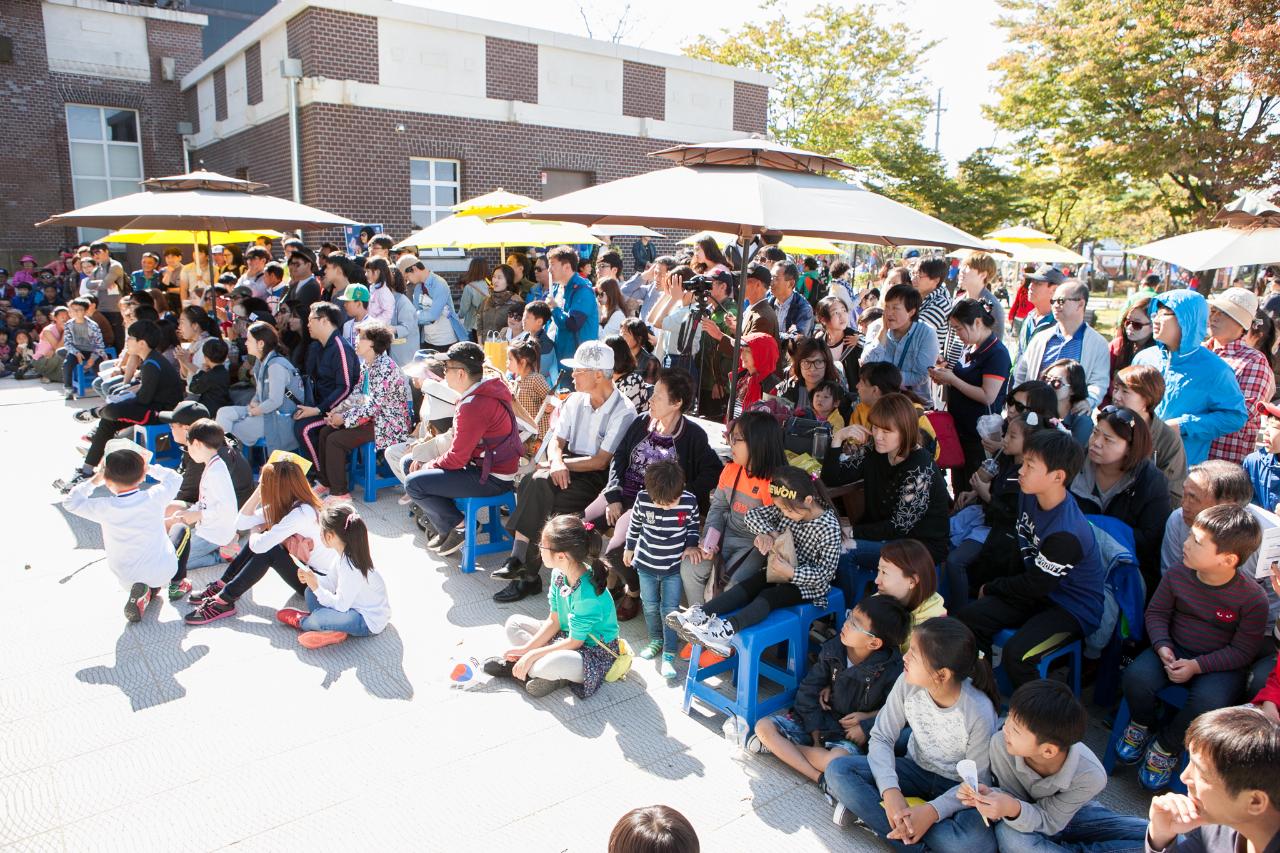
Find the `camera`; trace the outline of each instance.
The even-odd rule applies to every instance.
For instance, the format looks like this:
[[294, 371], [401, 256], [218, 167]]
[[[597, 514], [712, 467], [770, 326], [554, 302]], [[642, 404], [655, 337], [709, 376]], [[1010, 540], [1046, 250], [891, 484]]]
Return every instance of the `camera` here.
[[703, 275], [696, 275], [682, 281], [682, 286], [684, 291], [692, 293], [698, 297], [704, 297], [709, 294], [714, 282], [711, 277]]

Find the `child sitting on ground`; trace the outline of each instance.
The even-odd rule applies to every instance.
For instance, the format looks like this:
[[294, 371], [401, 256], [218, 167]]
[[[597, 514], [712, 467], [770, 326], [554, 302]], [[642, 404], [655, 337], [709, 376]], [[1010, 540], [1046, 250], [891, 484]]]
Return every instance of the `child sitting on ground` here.
[[[977, 792], [963, 783], [958, 795], [961, 803], [976, 810], [993, 828], [997, 849], [1011, 853], [1035, 850], [1113, 850], [1126, 846], [1136, 850], [1146, 834], [1147, 822], [1141, 818], [1113, 813], [1093, 800], [1107, 785], [1107, 774], [1097, 756], [1082, 742], [1088, 723], [1088, 711], [1065, 683], [1038, 678], [1019, 687], [1012, 695], [1003, 729], [992, 736], [989, 753], [994, 786], [979, 784]], [[969, 820], [975, 835], [964, 847], [976, 851], [989, 846], [989, 830]]]
[[994, 635], [1007, 628], [1015, 629], [1013, 637], [1003, 645], [1003, 667], [1015, 687], [1039, 677], [1037, 660], [1043, 654], [1095, 631], [1101, 618], [1105, 576], [1093, 530], [1067, 489], [1083, 463], [1084, 450], [1066, 429], [1044, 429], [1027, 439], [1020, 474], [1021, 495], [1016, 527], [1022, 562], [1021, 573], [991, 580], [978, 591], [981, 597], [955, 614], [976, 635], [980, 649], [989, 655]]
[[231, 404], [230, 391], [231, 378], [226, 363], [230, 349], [223, 338], [209, 337], [202, 344], [203, 366], [193, 373], [188, 380], [187, 397], [200, 403], [215, 417], [220, 408]]
[[920, 541], [912, 539], [903, 539], [886, 543], [881, 552], [875, 582], [878, 593], [892, 597], [910, 612], [910, 626], [900, 645], [903, 652], [907, 652], [910, 633], [930, 618], [948, 615], [942, 597], [937, 590], [937, 574], [931, 554]]
[[367, 525], [349, 503], [329, 503], [319, 513], [319, 524], [323, 543], [331, 552], [328, 561], [314, 570], [305, 565], [298, 565], [298, 579], [307, 586], [304, 595], [308, 610], [284, 609], [276, 612], [279, 621], [301, 631], [298, 640], [303, 647], [313, 649], [342, 642], [350, 636], [363, 637], [381, 633], [389, 622], [391, 613], [385, 584], [380, 573], [375, 571], [370, 552]]
[[239, 506], [230, 472], [219, 452], [226, 444], [226, 433], [215, 421], [205, 418], [195, 422], [189, 429], [187, 451], [193, 463], [204, 466], [200, 478], [197, 504], [173, 513], [174, 522], [169, 529], [169, 537], [177, 552], [177, 570], [168, 586], [168, 599], [175, 601], [192, 592], [192, 585], [187, 576], [188, 559], [193, 552], [207, 554], [235, 541]]
[[[959, 850], [958, 842], [982, 825], [980, 816], [960, 804], [958, 761], [973, 760], [979, 784], [989, 783], [989, 746], [996, 722], [995, 704], [999, 699], [987, 661], [981, 659], [972, 631], [955, 618], [939, 617], [928, 620], [912, 633], [909, 650], [903, 660], [903, 673], [894, 686], [871, 731], [867, 754], [835, 758], [827, 767], [825, 777], [828, 793], [837, 800], [833, 821], [843, 823], [845, 811], [854, 813], [875, 835], [909, 845], [922, 843], [932, 850]], [[895, 744], [905, 727], [911, 728], [905, 756], [895, 756]], [[922, 798], [925, 803], [910, 807], [907, 797]]]
[[682, 590], [680, 570], [682, 558], [690, 551], [697, 551], [700, 524], [696, 497], [685, 489], [685, 476], [679, 462], [674, 459], [664, 459], [651, 464], [644, 472], [644, 488], [638, 493], [631, 515], [623, 553], [624, 564], [635, 568], [639, 576], [641, 600], [650, 643], [638, 655], [647, 660], [661, 656], [659, 671], [664, 679], [675, 679], [674, 658], [677, 641], [676, 632], [663, 622], [663, 615], [678, 609]]
[[[1201, 713], [1238, 702], [1267, 628], [1268, 603], [1257, 582], [1237, 571], [1240, 564], [1258, 549], [1261, 541], [1260, 525], [1246, 509], [1231, 503], [1202, 509], [1192, 526], [1183, 549], [1183, 565], [1169, 568], [1146, 609], [1145, 622], [1151, 645], [1124, 671], [1122, 685], [1132, 717], [1117, 748], [1117, 760], [1128, 765], [1143, 760], [1139, 782], [1153, 792], [1167, 785], [1177, 765], [1188, 726]], [[1171, 684], [1186, 686], [1187, 700], [1157, 732], [1155, 728], [1160, 703], [1157, 693]]]
[[792, 711], [761, 718], [747, 741], [746, 750], [757, 753], [771, 753], [825, 790], [823, 772], [833, 759], [858, 752], [865, 747], [871, 725], [902, 670], [902, 657], [898, 647], [906, 639], [909, 614], [896, 600], [883, 594], [863, 598], [849, 613], [838, 636], [826, 642], [800, 685]]
[[[795, 466], [782, 466], [772, 475], [770, 489], [773, 505], [756, 507], [747, 513], [745, 523], [755, 537], [754, 545], [760, 553], [770, 555], [765, 570], [754, 573], [702, 605], [668, 613], [667, 622], [685, 641], [710, 648], [724, 657], [732, 653], [731, 639], [737, 632], [762, 621], [775, 609], [809, 603], [824, 608], [841, 550], [842, 532], [823, 483]], [[794, 555], [788, 555], [775, 548], [780, 539], [794, 541]], [[718, 615], [726, 612], [734, 613], [726, 619]]]
[[[173, 500], [181, 484], [181, 476], [174, 471], [157, 465], [148, 466], [142, 454], [130, 449], [112, 449], [92, 476], [72, 488], [63, 503], [67, 511], [98, 523], [101, 527], [108, 565], [130, 594], [123, 610], [129, 622], [138, 622], [150, 601], [173, 576], [177, 563], [173, 546], [164, 531], [163, 519], [166, 506]], [[144, 491], [140, 488], [148, 474], [159, 484]], [[94, 496], [94, 491], [104, 483], [110, 494]]]

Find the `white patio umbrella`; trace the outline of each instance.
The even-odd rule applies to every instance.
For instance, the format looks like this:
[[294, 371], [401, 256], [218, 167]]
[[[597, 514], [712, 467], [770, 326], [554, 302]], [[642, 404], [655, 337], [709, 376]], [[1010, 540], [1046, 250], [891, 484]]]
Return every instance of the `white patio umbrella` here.
[[1086, 258], [1074, 251], [1055, 242], [1050, 234], [1025, 226], [1015, 226], [987, 233], [984, 237], [989, 243], [1010, 256], [1012, 260], [1023, 263], [1061, 263], [1078, 264], [1086, 262]]
[[646, 236], [652, 238], [661, 238], [666, 236], [654, 229], [639, 225], [598, 225], [590, 227], [590, 231], [597, 236], [603, 238], [621, 237], [625, 236], [632, 237], [639, 237]]
[[1224, 227], [1206, 229], [1159, 240], [1131, 249], [1130, 253], [1152, 258], [1197, 271], [1258, 264], [1268, 264], [1280, 261], [1280, 215], [1280, 209], [1258, 194], [1244, 192], [1214, 215], [1215, 221], [1227, 223]]
[[[781, 234], [886, 245], [923, 244], [948, 248], [984, 248], [983, 241], [946, 223], [858, 186], [819, 173], [852, 169], [836, 158], [789, 147], [758, 137], [719, 142], [682, 145], [654, 153], [681, 165], [574, 191], [498, 217], [552, 219], [595, 225], [645, 225], [650, 227], [726, 231], [739, 238], [746, 262], [751, 259], [750, 242], [759, 235], [774, 241]], [[742, 314], [745, 285], [744, 261], [737, 294], [738, 314]], [[731, 382], [728, 410], [732, 415], [737, 387]], [[734, 364], [739, 359], [741, 325], [734, 345]]]
[[537, 220], [494, 220], [466, 214], [454, 214], [408, 236], [394, 247], [441, 248], [473, 248], [519, 246], [548, 246], [564, 244], [601, 244], [601, 240], [586, 227], [578, 223], [552, 222]]

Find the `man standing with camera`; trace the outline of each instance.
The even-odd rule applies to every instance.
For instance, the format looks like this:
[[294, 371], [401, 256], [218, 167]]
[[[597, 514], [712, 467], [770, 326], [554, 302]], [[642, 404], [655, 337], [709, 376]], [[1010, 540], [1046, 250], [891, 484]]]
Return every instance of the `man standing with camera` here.
[[[706, 298], [699, 321], [702, 338], [696, 361], [699, 397], [699, 416], [717, 420], [723, 416], [727, 402], [732, 358], [730, 320], [736, 316], [736, 301], [733, 297], [733, 276], [730, 272], [720, 271], [710, 276], [710, 283], [704, 291]], [[730, 350], [726, 354], [719, 344], [726, 339], [730, 342]]]

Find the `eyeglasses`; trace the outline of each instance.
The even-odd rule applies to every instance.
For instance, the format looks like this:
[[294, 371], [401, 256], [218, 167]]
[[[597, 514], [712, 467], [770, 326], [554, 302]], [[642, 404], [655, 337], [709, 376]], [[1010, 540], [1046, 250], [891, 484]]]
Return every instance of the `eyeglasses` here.
[[741, 443], [745, 443], [746, 441], [745, 437], [741, 435], [734, 435], [730, 437], [730, 443], [733, 444]]
[[1079, 301], [1085, 301], [1081, 298], [1077, 297], [1056, 297], [1050, 300], [1050, 304], [1055, 307], [1064, 307], [1068, 302]]
[[809, 368], [821, 368], [825, 367], [826, 363], [825, 359], [818, 358], [814, 359], [801, 360], [802, 367]]
[[872, 639], [876, 639], [877, 635], [871, 631], [864, 629], [857, 624], [851, 616], [845, 622], [844, 627], [849, 628]]
[[1011, 399], [1007, 401], [1007, 406], [1011, 408], [1016, 412], [1020, 414], [1026, 413], [1028, 410], [1027, 404]]

